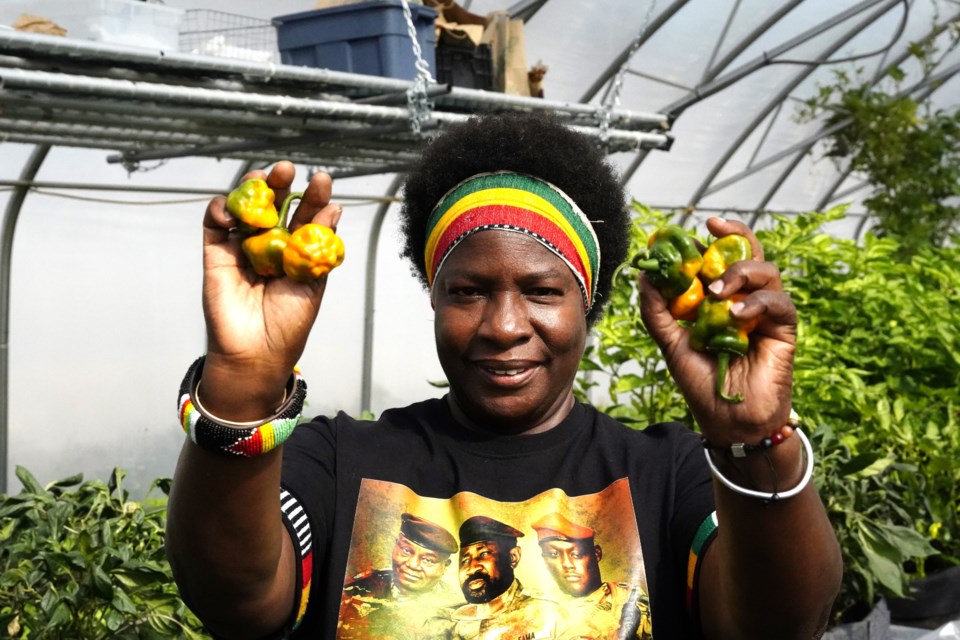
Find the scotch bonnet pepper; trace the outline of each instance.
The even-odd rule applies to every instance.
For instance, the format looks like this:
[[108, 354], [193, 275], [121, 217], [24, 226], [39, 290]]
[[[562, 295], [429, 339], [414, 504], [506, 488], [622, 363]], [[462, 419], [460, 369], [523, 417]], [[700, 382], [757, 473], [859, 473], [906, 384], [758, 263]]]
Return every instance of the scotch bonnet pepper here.
[[292, 233], [283, 251], [283, 268], [287, 276], [301, 282], [316, 280], [341, 264], [344, 258], [344, 244], [331, 228], [317, 224], [310, 223], [302, 226]]
[[227, 210], [240, 220], [240, 233], [248, 236], [241, 242], [241, 247], [256, 274], [266, 277], [281, 277], [285, 275], [300, 282], [316, 280], [341, 264], [344, 258], [344, 246], [342, 240], [328, 227], [311, 223], [304, 225], [292, 233], [287, 228], [287, 217], [292, 200], [303, 198], [303, 193], [291, 193], [285, 199], [279, 212], [274, 208], [273, 225], [264, 230], [255, 226], [270, 221], [269, 210], [273, 205], [275, 194], [263, 179], [251, 179], [244, 182], [227, 197]]
[[636, 268], [646, 271], [651, 283], [668, 299], [673, 299], [687, 292], [701, 268], [703, 259], [692, 237], [679, 226], [670, 225], [658, 229], [650, 235], [647, 250], [639, 254], [632, 264]]
[[263, 179], [253, 178], [244, 181], [227, 196], [226, 209], [244, 225], [257, 229], [269, 229], [274, 227], [278, 224], [280, 217], [274, 202], [275, 196], [274, 192]]
[[285, 274], [283, 264], [283, 251], [289, 240], [290, 234], [286, 225], [288, 211], [293, 200], [302, 198], [302, 192], [290, 193], [285, 199], [280, 210], [276, 226], [260, 233], [247, 238], [242, 242], [241, 246], [255, 272], [259, 275], [266, 277], [281, 277]]
[[715, 354], [717, 359], [716, 388], [717, 395], [728, 402], [741, 402], [743, 398], [742, 394], [727, 394], [725, 389], [731, 357], [747, 355], [749, 345], [748, 334], [756, 327], [756, 320], [738, 320], [731, 315], [730, 309], [734, 304], [743, 300], [747, 296], [737, 293], [726, 299], [720, 299], [710, 296], [699, 305], [696, 321], [690, 333], [690, 345], [694, 350]]
[[743, 260], [750, 260], [752, 256], [752, 250], [749, 239], [741, 235], [734, 234], [719, 238], [708, 247], [703, 256], [703, 263], [699, 275], [708, 283], [720, 278], [730, 265]]

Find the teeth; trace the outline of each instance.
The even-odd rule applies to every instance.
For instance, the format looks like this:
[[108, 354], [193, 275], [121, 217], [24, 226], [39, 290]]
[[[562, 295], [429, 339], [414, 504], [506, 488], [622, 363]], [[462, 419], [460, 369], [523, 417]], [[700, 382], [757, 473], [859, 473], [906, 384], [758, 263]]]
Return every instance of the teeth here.
[[493, 373], [497, 375], [503, 375], [512, 376], [521, 373], [524, 369], [511, 369], [507, 370], [492, 370]]

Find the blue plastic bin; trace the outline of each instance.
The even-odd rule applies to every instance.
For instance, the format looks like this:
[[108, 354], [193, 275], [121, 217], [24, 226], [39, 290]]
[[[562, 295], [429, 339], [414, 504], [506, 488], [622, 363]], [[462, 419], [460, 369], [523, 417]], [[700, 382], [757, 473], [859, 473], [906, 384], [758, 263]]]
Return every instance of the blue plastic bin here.
[[[271, 20], [277, 30], [278, 47], [282, 64], [322, 68], [347, 72], [411, 80], [417, 76], [416, 60], [400, 0], [365, 0], [351, 4], [276, 17]], [[423, 58], [434, 74], [435, 62], [435, 20], [438, 12], [429, 7], [411, 3], [410, 8]]]

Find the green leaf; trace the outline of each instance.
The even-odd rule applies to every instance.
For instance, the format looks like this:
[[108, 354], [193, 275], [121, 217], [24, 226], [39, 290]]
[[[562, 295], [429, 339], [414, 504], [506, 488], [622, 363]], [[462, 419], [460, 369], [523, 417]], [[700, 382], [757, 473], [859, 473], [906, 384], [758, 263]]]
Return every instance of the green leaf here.
[[841, 476], [865, 478], [879, 474], [893, 464], [893, 460], [876, 453], [864, 453], [854, 457], [842, 465], [838, 466], [837, 471]]
[[43, 494], [45, 491], [32, 474], [25, 468], [17, 464], [15, 471], [16, 475], [28, 493], [37, 494]]

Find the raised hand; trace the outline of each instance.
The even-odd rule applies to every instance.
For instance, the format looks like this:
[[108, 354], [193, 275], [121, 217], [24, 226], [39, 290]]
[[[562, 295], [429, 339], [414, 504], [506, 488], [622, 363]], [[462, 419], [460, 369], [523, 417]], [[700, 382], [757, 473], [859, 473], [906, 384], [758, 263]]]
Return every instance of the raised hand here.
[[[225, 196], [217, 196], [209, 203], [203, 222], [203, 305], [209, 346], [200, 389], [204, 406], [219, 417], [237, 421], [262, 418], [280, 399], [292, 369], [300, 357], [319, 310], [327, 277], [305, 283], [286, 278], [265, 278], [257, 275], [249, 265], [240, 247], [242, 238], [234, 231], [237, 221], [226, 210]], [[330, 202], [332, 183], [329, 175], [318, 173], [311, 180], [289, 224], [291, 232], [309, 221], [335, 229], [342, 212], [341, 206]], [[294, 165], [281, 161], [266, 174], [258, 170], [243, 178], [263, 177], [275, 192], [278, 206], [289, 193], [295, 174]]]
[[666, 301], [645, 276], [641, 276], [641, 312], [645, 325], [663, 353], [669, 370], [680, 388], [705, 436], [717, 445], [744, 441], [751, 442], [767, 436], [775, 429], [787, 423], [791, 400], [793, 359], [796, 343], [796, 310], [789, 296], [783, 291], [779, 271], [775, 265], [764, 261], [763, 250], [752, 231], [743, 223], [712, 218], [707, 221], [708, 230], [716, 237], [739, 233], [751, 241], [753, 260], [734, 263], [707, 292], [724, 299], [739, 293], [747, 296], [730, 310], [733, 317], [744, 320], [756, 319], [758, 324], [750, 335], [750, 347], [746, 356], [732, 359], [727, 384], [745, 396], [741, 403], [731, 403], [718, 396], [715, 389], [717, 362], [716, 355], [695, 351], [689, 345], [689, 330], [678, 324], [669, 312]]

